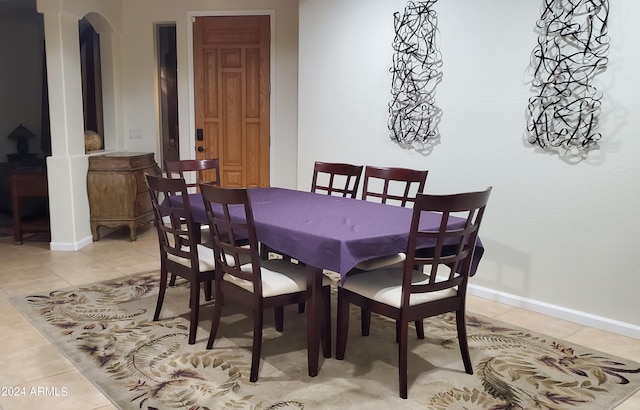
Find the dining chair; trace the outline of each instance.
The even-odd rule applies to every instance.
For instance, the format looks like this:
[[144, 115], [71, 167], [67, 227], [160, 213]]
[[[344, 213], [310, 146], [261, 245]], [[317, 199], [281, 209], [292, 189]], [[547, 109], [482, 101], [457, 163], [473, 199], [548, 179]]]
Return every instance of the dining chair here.
[[[275, 326], [278, 331], [283, 331], [283, 306], [304, 302], [310, 297], [307, 291], [307, 276], [304, 266], [291, 263], [281, 259], [262, 260], [259, 251], [255, 225], [249, 197], [246, 189], [228, 189], [202, 184], [200, 188], [213, 237], [213, 248], [218, 269], [216, 277], [214, 312], [207, 349], [212, 349], [218, 332], [223, 306], [231, 299], [251, 309], [253, 316], [253, 338], [250, 382], [257, 381], [261, 353], [264, 309], [271, 308], [275, 309]], [[322, 290], [323, 304], [323, 323], [320, 337], [325, 357], [331, 357], [331, 331], [330, 280], [324, 277]], [[248, 245], [235, 241], [237, 237], [248, 238]], [[249, 260], [246, 264], [235, 263], [242, 260]]]
[[161, 263], [159, 292], [153, 320], [157, 321], [160, 315], [167, 286], [168, 273], [188, 280], [190, 287], [190, 297], [189, 301], [190, 315], [190, 326], [188, 344], [194, 344], [198, 322], [200, 303], [200, 282], [206, 282], [205, 291], [205, 300], [211, 300], [211, 288], [215, 275], [215, 261], [211, 249], [200, 244], [197, 232], [197, 225], [193, 221], [186, 182], [182, 179], [174, 179], [150, 175], [146, 175], [154, 216], [154, 223], [158, 235]]
[[416, 194], [423, 192], [428, 174], [428, 170], [420, 170], [396, 167], [384, 167], [366, 166], [364, 173], [363, 187], [361, 199], [370, 201], [374, 200], [382, 203], [397, 204], [405, 208], [415, 202]]
[[[423, 192], [428, 174], [428, 170], [420, 170], [397, 167], [388, 168], [384, 167], [366, 166], [364, 173], [364, 178], [361, 199], [405, 207], [413, 206], [417, 194]], [[407, 256], [403, 251], [394, 255], [386, 256], [360, 262], [355, 266], [356, 270], [363, 270], [367, 271], [403, 263]], [[371, 314], [364, 306], [361, 310], [361, 333], [365, 336], [369, 334]], [[418, 336], [423, 338], [424, 330], [422, 321], [417, 321], [415, 325]]]
[[[389, 267], [347, 276], [345, 282], [338, 288], [337, 329], [336, 356], [338, 360], [344, 360], [348, 333], [350, 304], [354, 304], [395, 320], [399, 354], [399, 397], [407, 398], [408, 323], [448, 312], [455, 312], [458, 339], [465, 370], [469, 374], [473, 373], [468, 347], [465, 320], [465, 308], [466, 294], [472, 259], [480, 227], [491, 190], [490, 186], [485, 191], [445, 195], [418, 194], [414, 205], [407, 250], [407, 257], [402, 267]], [[441, 213], [439, 226], [432, 229], [419, 228], [422, 215], [428, 212]], [[415, 251], [423, 243], [434, 243], [433, 249], [428, 256]]]
[[[186, 183], [189, 192], [196, 192], [200, 183], [214, 184], [219, 186], [221, 181], [220, 177], [219, 162], [218, 158], [211, 158], [209, 159], [189, 159], [173, 161], [165, 161], [165, 171], [168, 178], [184, 179]], [[200, 227], [197, 233], [199, 236], [198, 241], [210, 247], [210, 241], [211, 241], [208, 224]], [[172, 274], [170, 278], [170, 287], [175, 285], [176, 275]]]
[[313, 177], [312, 178], [311, 192], [325, 193], [329, 195], [335, 195], [345, 197], [356, 198], [363, 167], [355, 165], [342, 163], [334, 163], [320, 162], [316, 161], [314, 165]]
[[[423, 192], [428, 174], [428, 170], [418, 170], [394, 167], [390, 168], [367, 166], [365, 169], [363, 186], [361, 198], [363, 200], [376, 201], [387, 204], [395, 204], [404, 207], [412, 205], [415, 201], [417, 194]], [[389, 257], [383, 257], [359, 263], [356, 268], [362, 270], [371, 270], [390, 265], [403, 262], [406, 256], [403, 252]]]
[[[219, 161], [216, 157], [209, 159], [189, 159], [174, 161], [165, 161], [165, 171], [168, 178], [172, 178], [185, 179], [190, 192], [197, 188], [200, 183], [214, 184], [219, 186], [221, 181], [220, 176]], [[190, 179], [190, 176], [196, 177]]]

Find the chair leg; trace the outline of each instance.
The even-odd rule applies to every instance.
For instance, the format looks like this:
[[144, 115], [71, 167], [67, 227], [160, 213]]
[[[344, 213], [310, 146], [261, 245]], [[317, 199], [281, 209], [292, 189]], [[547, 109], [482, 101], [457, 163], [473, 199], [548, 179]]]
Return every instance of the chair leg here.
[[322, 290], [323, 304], [323, 316], [321, 336], [323, 355], [326, 359], [331, 357], [331, 290], [330, 286], [324, 286]]
[[262, 331], [263, 325], [263, 309], [254, 310], [254, 332], [253, 337], [252, 358], [250, 376], [250, 382], [256, 382], [258, 378], [259, 365], [260, 361], [261, 353]]
[[466, 373], [473, 374], [473, 368], [471, 362], [468, 346], [467, 334], [466, 329], [465, 316], [464, 311], [456, 311], [456, 319], [457, 329], [459, 344], [464, 365]]
[[337, 315], [337, 324], [336, 347], [336, 360], [343, 360], [345, 355], [349, 324], [349, 302], [345, 300], [344, 291], [342, 288], [338, 288]]
[[418, 339], [423, 339], [425, 338], [424, 331], [424, 327], [423, 322], [422, 320], [419, 320], [415, 321], [415, 326]]
[[408, 368], [407, 364], [408, 356], [408, 322], [404, 320], [401, 320], [399, 325], [400, 329], [399, 333], [399, 347], [398, 345], [399, 353], [399, 393], [401, 398], [407, 399], [408, 395]]
[[158, 297], [155, 311], [153, 319], [155, 321], [159, 320], [159, 316], [161, 311], [166, 290], [167, 282], [167, 273], [163, 266], [161, 269], [161, 275], [160, 280]]
[[370, 331], [371, 315], [371, 311], [367, 309], [361, 307], [361, 332], [362, 336], [369, 336]]
[[283, 306], [279, 306], [274, 308], [275, 320], [275, 326], [277, 331], [282, 332], [283, 330], [284, 310]]
[[306, 304], [303, 302], [302, 302], [298, 304], [298, 311], [299, 313], [303, 313], [305, 312], [305, 308]]
[[175, 286], [176, 279], [176, 275], [175, 274], [171, 274], [171, 279], [170, 277], [169, 285], [173, 287], [174, 286]]
[[[425, 338], [424, 333], [424, 328], [423, 321], [421, 320], [417, 320], [413, 323], [415, 324], [416, 332], [418, 339], [423, 339]], [[396, 343], [399, 343], [400, 327], [400, 323], [396, 321]]]
[[207, 301], [211, 301], [212, 299], [212, 294], [213, 280], [209, 279], [207, 280], [205, 280], [205, 300]]
[[264, 243], [260, 243], [259, 246], [259, 253], [261, 257], [262, 260], [268, 260], [268, 256], [269, 250], [268, 248]]
[[207, 344], [206, 348], [211, 349], [215, 340], [217, 333], [221, 317], [223, 302], [223, 297], [221, 292], [216, 292], [216, 296], [214, 304], [214, 309], [210, 333]]
[[200, 287], [200, 283], [197, 279], [191, 282], [190, 290], [191, 288], [190, 302], [191, 314], [189, 335], [188, 344], [195, 344], [196, 332], [197, 330], [199, 311]]

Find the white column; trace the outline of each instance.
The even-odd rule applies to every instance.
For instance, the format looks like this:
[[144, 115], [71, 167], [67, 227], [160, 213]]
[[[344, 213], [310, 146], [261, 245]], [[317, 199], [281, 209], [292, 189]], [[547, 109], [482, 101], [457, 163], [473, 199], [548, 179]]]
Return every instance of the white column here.
[[84, 150], [84, 131], [78, 21], [79, 17], [58, 9], [57, 2], [52, 2], [43, 10], [45, 33], [51, 128], [52, 154], [47, 160], [51, 222], [51, 250], [77, 250], [91, 242], [90, 219], [86, 185], [86, 179], [88, 163]]

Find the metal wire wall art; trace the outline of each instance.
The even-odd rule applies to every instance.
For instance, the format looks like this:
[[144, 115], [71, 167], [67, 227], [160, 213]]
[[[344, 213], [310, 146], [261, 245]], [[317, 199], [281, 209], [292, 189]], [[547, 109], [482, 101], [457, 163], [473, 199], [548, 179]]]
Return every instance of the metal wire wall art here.
[[435, 105], [435, 88], [442, 78], [442, 60], [437, 41], [437, 15], [433, 7], [437, 0], [430, 0], [419, 2], [408, 2], [403, 14], [399, 12], [394, 13], [394, 21], [395, 35], [393, 43], [393, 63], [390, 71], [392, 75], [392, 99], [389, 105], [389, 122], [390, 138], [405, 147], [423, 151], [430, 151], [440, 140], [438, 128], [441, 116], [441, 109]]
[[530, 68], [533, 72], [532, 90], [537, 94], [529, 99], [527, 114], [527, 143], [564, 157], [582, 159], [586, 158], [591, 150], [598, 149], [602, 136], [597, 130], [603, 94], [594, 85], [594, 78], [605, 70], [608, 62], [609, 40], [607, 24], [609, 11], [609, 0], [544, 0], [541, 16], [537, 23], [538, 43], [533, 52]]

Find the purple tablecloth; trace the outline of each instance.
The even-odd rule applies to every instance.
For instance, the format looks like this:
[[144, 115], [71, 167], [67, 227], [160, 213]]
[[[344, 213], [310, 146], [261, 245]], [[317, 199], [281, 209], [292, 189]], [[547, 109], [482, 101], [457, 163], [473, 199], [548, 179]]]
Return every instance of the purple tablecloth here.
[[[406, 251], [412, 213], [412, 209], [353, 199], [279, 188], [254, 188], [249, 190], [258, 240], [273, 248], [312, 266], [333, 271], [345, 275], [361, 261]], [[194, 219], [199, 223], [206, 224], [207, 220], [201, 196], [197, 193], [190, 196]], [[421, 228], [436, 228], [440, 220], [439, 214], [430, 213], [421, 218]], [[482, 244], [478, 241], [475, 251], [471, 274], [474, 274], [483, 252]], [[435, 244], [423, 243], [420, 247], [427, 248]]]

